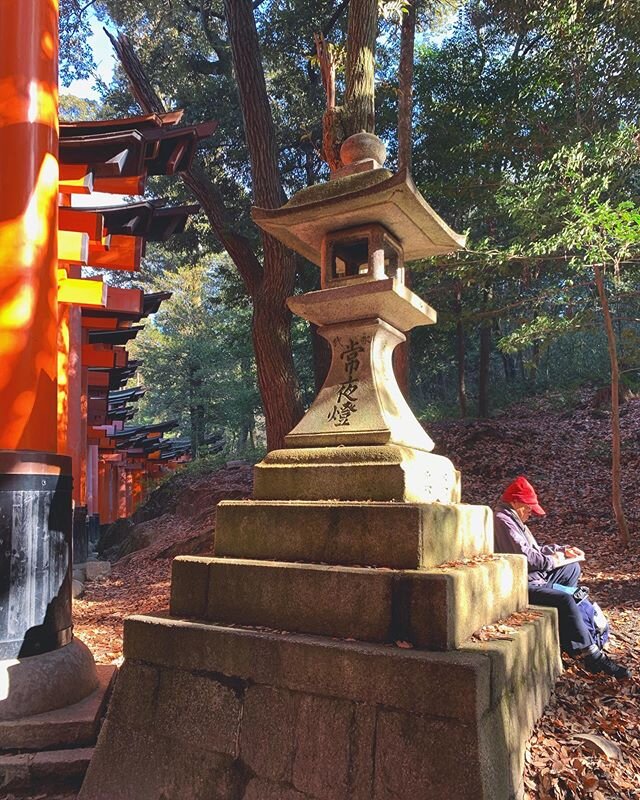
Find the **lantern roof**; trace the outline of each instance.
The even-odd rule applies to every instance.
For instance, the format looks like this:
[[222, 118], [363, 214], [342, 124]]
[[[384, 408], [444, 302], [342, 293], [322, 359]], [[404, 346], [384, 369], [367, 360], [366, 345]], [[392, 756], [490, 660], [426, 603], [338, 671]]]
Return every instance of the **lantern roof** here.
[[252, 218], [264, 231], [316, 264], [321, 264], [321, 247], [324, 236], [333, 231], [375, 223], [383, 225], [403, 245], [405, 262], [456, 251], [464, 247], [465, 237], [454, 232], [431, 207], [419, 192], [407, 170], [402, 170], [395, 174], [381, 167], [348, 175], [303, 189], [278, 209], [252, 208]]

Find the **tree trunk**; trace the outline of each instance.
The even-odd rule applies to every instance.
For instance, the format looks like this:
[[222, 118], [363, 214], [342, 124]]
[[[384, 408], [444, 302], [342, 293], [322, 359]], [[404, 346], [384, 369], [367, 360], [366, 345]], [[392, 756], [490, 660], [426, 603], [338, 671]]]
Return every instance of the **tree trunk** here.
[[251, 163], [253, 198], [256, 205], [266, 208], [278, 208], [284, 199], [279, 172], [276, 136], [267, 93], [266, 84], [260, 53], [259, 41], [254, 17], [252, 0], [225, 0], [224, 5], [228, 34], [230, 40], [239, 99], [244, 122], [244, 131]]
[[[481, 323], [480, 330], [479, 373], [479, 402], [478, 413], [480, 417], [484, 418], [489, 416], [489, 378], [490, 358], [492, 338], [491, 323], [489, 320], [485, 320]], [[485, 308], [488, 304], [491, 292], [488, 286], [483, 289], [483, 305]]]
[[351, 0], [349, 6], [347, 39], [346, 80], [344, 126], [347, 137], [361, 131], [374, 132], [375, 127], [374, 77], [375, 61], [375, 49], [377, 33], [378, 5], [377, 0]]
[[[263, 403], [267, 436], [267, 450], [277, 449], [283, 446], [285, 434], [289, 433], [302, 416], [303, 410], [293, 363], [291, 344], [291, 315], [286, 306], [274, 304], [268, 295], [257, 295], [253, 305], [253, 341], [256, 359], [259, 387]], [[293, 407], [284, 400], [292, 397], [296, 401]]]
[[331, 348], [327, 340], [318, 333], [318, 326], [310, 322], [309, 327], [311, 338], [313, 362], [314, 374], [314, 383], [316, 394], [320, 391], [328, 374], [331, 363]]
[[410, 330], [405, 333], [406, 340], [398, 345], [393, 352], [392, 366], [396, 381], [405, 399], [409, 402], [410, 398], [410, 359], [409, 355], [410, 341]]
[[202, 425], [203, 411], [201, 403], [200, 396], [202, 381], [198, 374], [200, 366], [196, 364], [190, 363], [188, 368], [189, 370], [189, 412], [190, 430], [191, 452], [194, 459], [198, 457], [203, 438]]
[[[292, 358], [290, 326], [292, 318], [285, 304], [286, 298], [294, 292], [295, 258], [293, 253], [269, 235], [262, 233], [264, 255], [262, 284], [253, 298], [253, 338], [260, 390], [264, 407], [268, 449], [281, 448], [285, 436], [301, 418], [303, 410]], [[225, 0], [224, 7], [251, 165], [254, 203], [262, 208], [278, 208], [285, 197], [280, 178], [275, 130], [268, 98], [252, 4], [251, 0]]]
[[455, 306], [458, 317], [456, 325], [456, 350], [457, 372], [457, 391], [461, 418], [467, 417], [467, 404], [465, 380], [465, 336], [464, 325], [461, 318], [462, 308], [462, 287], [459, 285], [456, 291], [456, 299]]
[[489, 323], [483, 322], [480, 329], [479, 377], [479, 402], [478, 413], [481, 418], [489, 417], [489, 374], [491, 343], [492, 338], [491, 333], [491, 327]]
[[398, 170], [406, 169], [411, 173], [412, 161], [412, 117], [413, 95], [414, 53], [416, 18], [416, 5], [419, 0], [411, 0], [402, 19], [399, 71], [398, 126]]
[[621, 541], [624, 547], [629, 547], [629, 531], [622, 504], [621, 479], [621, 443], [619, 405], [619, 372], [616, 337], [610, 312], [604, 281], [604, 276], [601, 266], [595, 264], [594, 269], [597, 289], [601, 303], [608, 346], [611, 374], [611, 402], [612, 416], [611, 420], [612, 440], [612, 504], [618, 527]]
[[326, 42], [323, 34], [314, 34], [317, 56], [320, 68], [326, 100], [326, 107], [323, 117], [323, 138], [322, 155], [332, 172], [343, 166], [340, 156], [340, 147], [345, 135], [341, 129], [341, 121], [342, 109], [336, 108], [336, 67], [333, 47]]
[[540, 362], [540, 346], [538, 341], [533, 341], [531, 349], [531, 357], [527, 371], [527, 383], [530, 391], [535, 392]]
[[[248, 240], [234, 231], [227, 218], [222, 195], [201, 168], [196, 166], [182, 176], [201, 204], [215, 233], [233, 260], [254, 303], [253, 336], [259, 385], [263, 404], [269, 450], [282, 446], [285, 436], [295, 425], [302, 415], [302, 406], [290, 346], [290, 315], [285, 306], [286, 297], [293, 293], [295, 266], [293, 254], [271, 237], [263, 235], [264, 259], [262, 266]], [[270, 208], [278, 207], [284, 198], [279, 175], [275, 132], [269, 106], [251, 0], [227, 0], [225, 6], [248, 148], [251, 160], [255, 204]], [[165, 111], [129, 41], [122, 35], [116, 39], [110, 38], [129, 80], [134, 95], [145, 113]]]
[[[416, 20], [416, 5], [418, 0], [411, 0], [407, 8], [402, 20], [399, 72], [398, 129], [398, 170], [406, 169], [411, 172], [412, 120], [413, 78], [414, 71], [413, 67]], [[406, 341], [398, 346], [394, 352], [394, 371], [401, 390], [408, 402], [410, 393], [410, 332], [406, 332]], [[406, 271], [406, 284], [410, 289], [410, 272]]]
[[[411, 331], [404, 332], [405, 337], [405, 341], [398, 345], [393, 352], [392, 364], [395, 377], [399, 387], [408, 403], [410, 402], [411, 377], [410, 351], [411, 349]], [[405, 284], [408, 289], [411, 289], [413, 284], [412, 272], [409, 268], [405, 268]]]

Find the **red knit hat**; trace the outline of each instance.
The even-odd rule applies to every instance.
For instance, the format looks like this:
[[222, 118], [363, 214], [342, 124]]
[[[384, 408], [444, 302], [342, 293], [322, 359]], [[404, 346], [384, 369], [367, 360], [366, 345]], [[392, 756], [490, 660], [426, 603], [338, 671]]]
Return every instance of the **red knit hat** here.
[[529, 506], [533, 513], [542, 516], [546, 514], [543, 508], [539, 505], [537, 496], [533, 487], [524, 476], [519, 476], [507, 487], [502, 496], [502, 500], [508, 503], [519, 502], [523, 503]]

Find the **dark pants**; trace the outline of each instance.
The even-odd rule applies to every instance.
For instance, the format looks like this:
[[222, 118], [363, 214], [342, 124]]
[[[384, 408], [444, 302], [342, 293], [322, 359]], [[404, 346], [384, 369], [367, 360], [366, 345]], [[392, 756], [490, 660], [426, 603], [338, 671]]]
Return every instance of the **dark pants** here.
[[578, 561], [555, 568], [546, 574], [546, 584], [529, 585], [529, 600], [531, 604], [557, 608], [558, 612], [560, 646], [563, 651], [571, 654], [589, 647], [594, 643], [591, 636], [581, 616], [576, 603], [571, 594], [551, 588], [553, 584], [560, 584], [571, 587], [577, 586], [580, 576], [580, 566]]

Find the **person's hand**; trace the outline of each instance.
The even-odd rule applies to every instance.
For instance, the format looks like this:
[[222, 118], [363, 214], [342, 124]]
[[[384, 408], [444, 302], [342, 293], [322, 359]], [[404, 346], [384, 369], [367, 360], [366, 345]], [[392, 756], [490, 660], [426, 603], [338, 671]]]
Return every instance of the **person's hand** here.
[[574, 546], [564, 547], [564, 556], [567, 558], [584, 558], [585, 554], [580, 548]]

